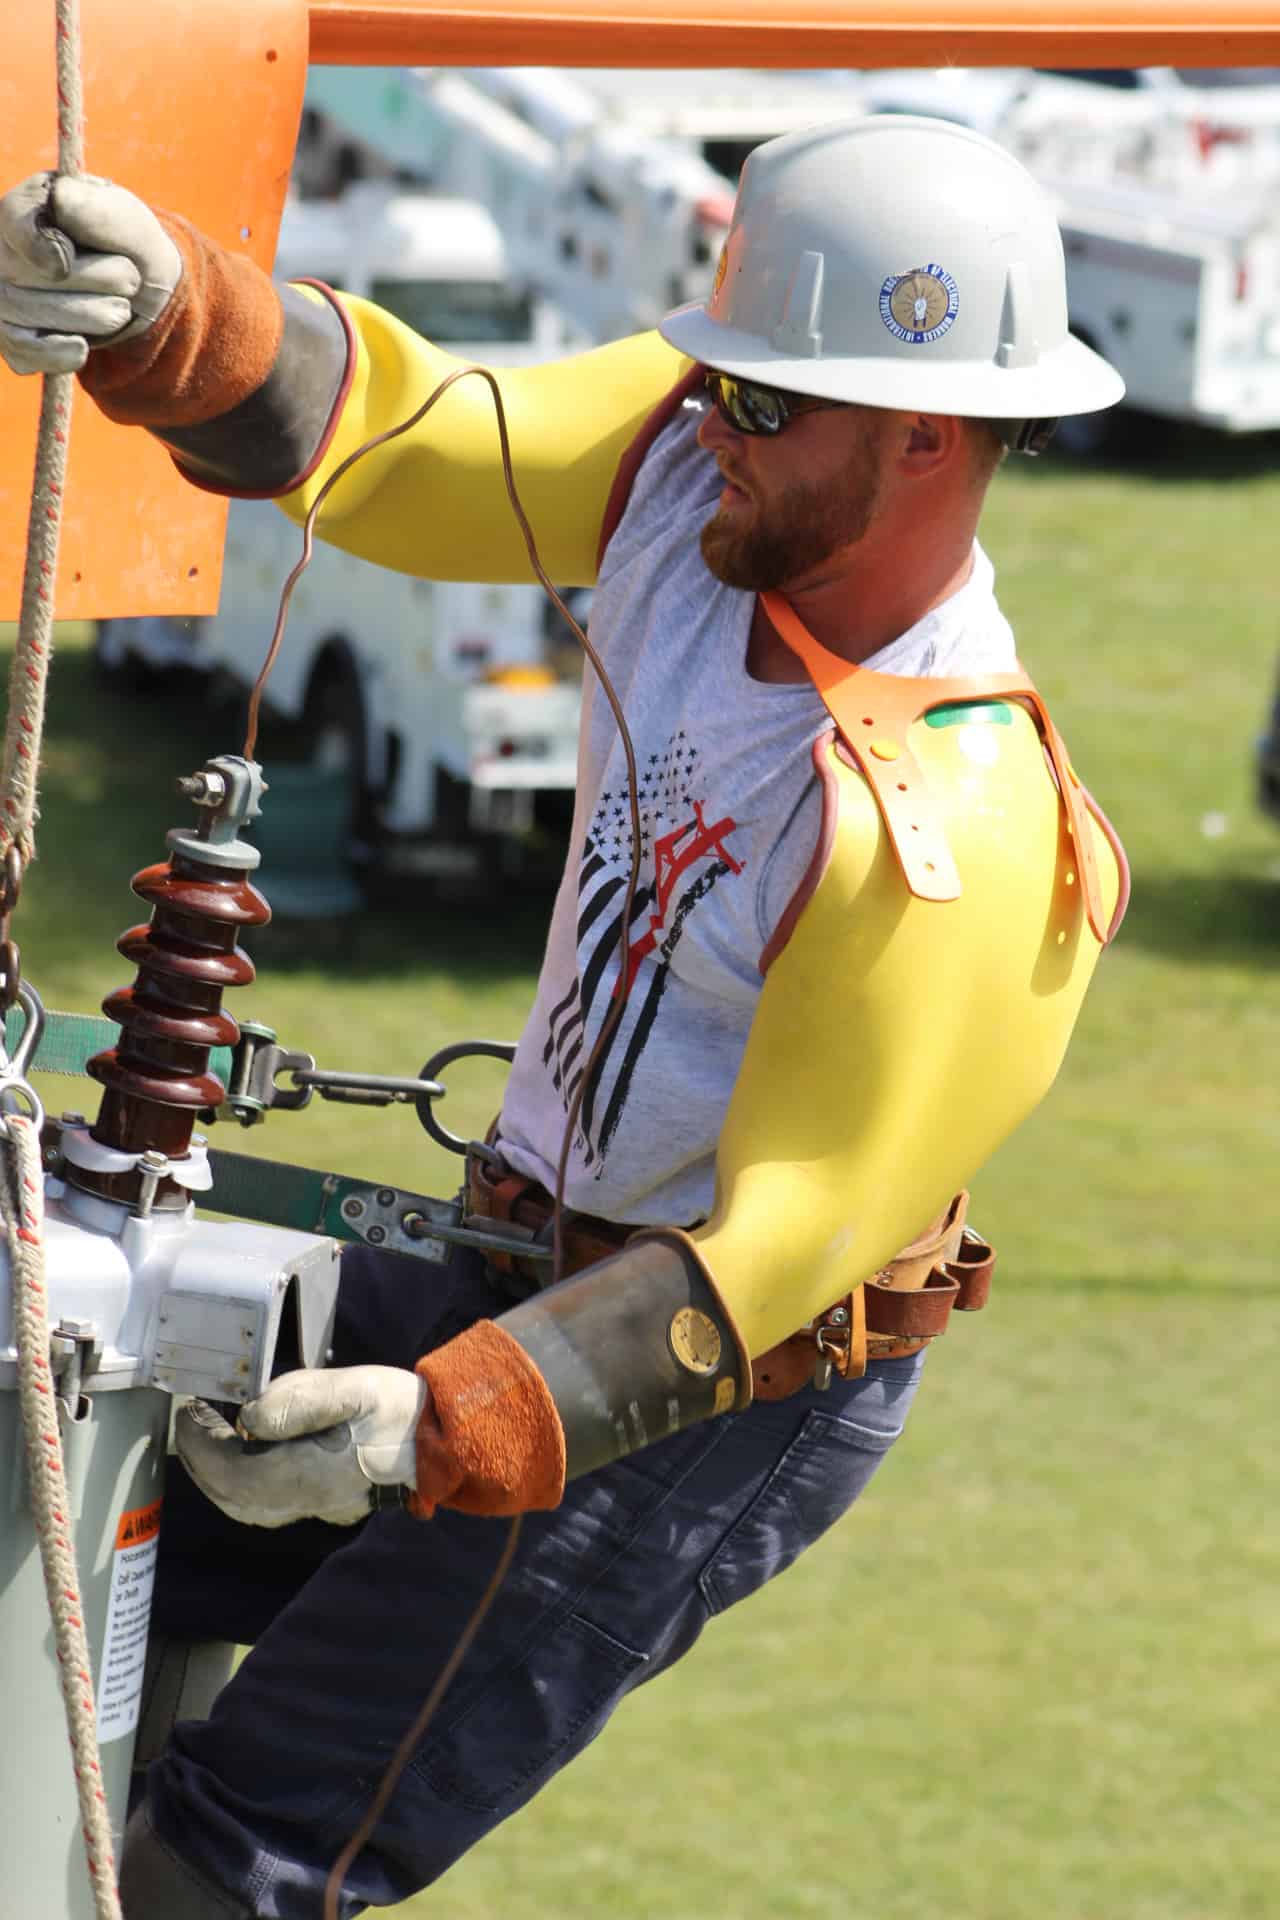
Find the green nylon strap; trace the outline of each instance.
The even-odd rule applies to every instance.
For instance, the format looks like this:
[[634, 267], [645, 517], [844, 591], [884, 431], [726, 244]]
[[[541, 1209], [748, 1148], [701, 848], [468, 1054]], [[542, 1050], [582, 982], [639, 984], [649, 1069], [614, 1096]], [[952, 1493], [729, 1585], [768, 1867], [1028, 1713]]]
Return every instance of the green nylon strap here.
[[[34, 1058], [29, 1064], [30, 1070], [69, 1075], [86, 1076], [88, 1059], [119, 1044], [120, 1026], [103, 1017], [50, 1010], [46, 1012], [44, 1029]], [[4, 1049], [11, 1056], [23, 1036], [26, 1016], [21, 1007], [15, 1007], [5, 1016]], [[231, 1069], [232, 1057], [230, 1048], [218, 1048], [211, 1051], [210, 1069], [225, 1085]]]
[[342, 1201], [352, 1193], [367, 1194], [371, 1182], [222, 1150], [210, 1150], [209, 1159], [213, 1174], [213, 1189], [197, 1196], [199, 1206], [218, 1213], [352, 1241], [360, 1237], [342, 1215]]

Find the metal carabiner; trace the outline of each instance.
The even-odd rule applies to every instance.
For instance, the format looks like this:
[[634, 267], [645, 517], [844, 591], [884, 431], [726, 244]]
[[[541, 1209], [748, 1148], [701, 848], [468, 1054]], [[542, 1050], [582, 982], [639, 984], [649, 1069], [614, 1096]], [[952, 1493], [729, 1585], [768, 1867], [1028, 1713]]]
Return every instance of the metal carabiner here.
[[18, 991], [18, 1002], [27, 1018], [11, 1056], [8, 1052], [0, 1029], [0, 1113], [6, 1114], [23, 1111], [14, 1102], [23, 1101], [27, 1113], [39, 1130], [44, 1127], [45, 1116], [42, 1102], [26, 1077], [38, 1050], [45, 1024], [45, 1011], [39, 995], [29, 983], [21, 981]]

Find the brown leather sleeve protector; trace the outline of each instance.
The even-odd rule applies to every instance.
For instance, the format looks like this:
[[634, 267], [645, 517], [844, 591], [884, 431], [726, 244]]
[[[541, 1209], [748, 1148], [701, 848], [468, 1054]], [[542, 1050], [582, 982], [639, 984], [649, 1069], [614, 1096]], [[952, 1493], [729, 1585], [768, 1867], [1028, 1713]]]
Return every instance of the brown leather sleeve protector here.
[[545, 1381], [523, 1347], [496, 1321], [480, 1321], [418, 1361], [415, 1371], [427, 1384], [430, 1394], [416, 1432], [416, 1492], [408, 1504], [419, 1517], [428, 1518], [442, 1505], [475, 1515], [498, 1516], [558, 1506], [566, 1479], [565, 1439], [557, 1408]]
[[525, 1349], [553, 1398], [565, 1435], [567, 1478], [573, 1479], [714, 1415], [744, 1407], [751, 1401], [751, 1361], [731, 1315], [689, 1238], [679, 1230], [662, 1228], [638, 1231], [620, 1252], [535, 1295], [502, 1316], [499, 1324]]
[[95, 348], [78, 378], [107, 416], [120, 423], [156, 428], [194, 426], [228, 412], [263, 384], [275, 360], [285, 322], [272, 278], [247, 257], [219, 246], [178, 215], [157, 214], [182, 256], [183, 273], [175, 292], [157, 321], [141, 335], [116, 347]]
[[187, 478], [208, 490], [256, 498], [272, 498], [289, 492], [307, 476], [327, 445], [349, 385], [355, 353], [354, 335], [333, 295], [316, 300], [288, 284], [277, 284], [248, 258], [220, 247], [176, 215], [158, 216], [183, 255], [183, 276], [163, 314], [145, 334], [119, 347], [94, 349], [79, 379], [107, 416], [120, 423], [144, 426], [167, 445]]

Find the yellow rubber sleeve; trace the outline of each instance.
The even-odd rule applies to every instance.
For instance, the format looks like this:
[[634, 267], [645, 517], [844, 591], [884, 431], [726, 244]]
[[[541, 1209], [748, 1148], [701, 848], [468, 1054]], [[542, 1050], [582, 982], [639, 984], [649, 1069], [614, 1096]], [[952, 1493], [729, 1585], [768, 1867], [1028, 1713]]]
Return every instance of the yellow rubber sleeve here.
[[[999, 725], [913, 726], [910, 740], [939, 806], [963, 885], [958, 900], [924, 900], [909, 894], [869, 788], [831, 745], [822, 770], [835, 830], [828, 865], [765, 981], [718, 1149], [715, 1209], [692, 1239], [752, 1356], [760, 1355], [874, 1273], [940, 1212], [1047, 1092], [1058, 1070], [1101, 947], [1084, 914], [1072, 845], [1035, 725], [1025, 709], [1010, 702]], [[1115, 906], [1121, 877], [1111, 845], [1090, 822], [1108, 914]]]
[[[504, 482], [495, 404], [488, 381], [472, 373], [449, 389], [416, 427], [363, 456], [337, 484], [320, 509], [319, 536], [367, 560], [417, 576], [443, 580], [511, 582], [535, 578]], [[591, 585], [596, 578], [599, 531], [620, 458], [648, 415], [691, 364], [652, 331], [556, 361], [494, 369], [507, 420], [516, 487], [549, 577], [559, 585]], [[300, 522], [330, 473], [364, 441], [407, 419], [447, 374], [464, 364], [364, 299], [342, 295], [356, 334], [356, 365], [336, 430], [320, 464], [301, 486], [278, 503]]]

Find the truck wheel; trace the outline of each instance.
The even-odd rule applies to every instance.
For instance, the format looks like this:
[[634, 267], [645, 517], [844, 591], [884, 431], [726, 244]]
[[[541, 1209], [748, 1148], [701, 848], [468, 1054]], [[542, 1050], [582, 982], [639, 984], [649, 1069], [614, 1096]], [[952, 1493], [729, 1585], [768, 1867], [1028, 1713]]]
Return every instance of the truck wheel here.
[[1062, 417], [1051, 444], [1053, 451], [1059, 451], [1077, 459], [1099, 458], [1113, 450], [1121, 437], [1114, 415], [1123, 410], [1117, 407], [1095, 413]]
[[1155, 453], [1170, 430], [1171, 422], [1139, 409], [1121, 404], [1096, 413], [1062, 417], [1050, 448], [1082, 460], [1124, 460], [1139, 459]]
[[350, 795], [352, 832], [354, 840], [367, 844], [376, 826], [374, 803], [370, 787], [366, 708], [358, 674], [352, 662], [333, 657], [316, 672], [308, 689], [301, 721], [302, 756], [326, 771], [342, 771], [346, 776]]
[[96, 622], [92, 646], [92, 658], [95, 675], [104, 686], [123, 693], [149, 695], [162, 691], [167, 684], [173, 684], [176, 675], [173, 669], [156, 663], [135, 646], [136, 623], [126, 619], [107, 618]]

